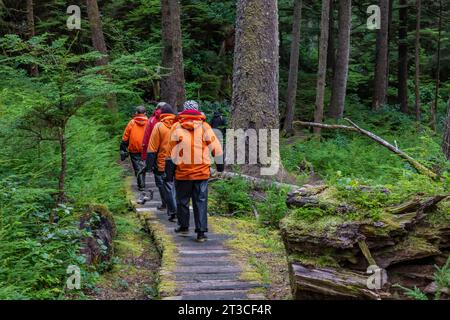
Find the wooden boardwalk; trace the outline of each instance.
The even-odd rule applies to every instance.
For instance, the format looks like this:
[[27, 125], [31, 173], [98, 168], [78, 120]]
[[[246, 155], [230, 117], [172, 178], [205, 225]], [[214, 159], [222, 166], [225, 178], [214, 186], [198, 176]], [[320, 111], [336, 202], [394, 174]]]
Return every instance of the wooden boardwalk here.
[[[223, 243], [230, 237], [212, 232], [207, 233], [208, 241], [204, 243], [195, 242], [196, 237], [192, 211], [191, 212], [190, 234], [186, 237], [175, 234], [174, 230], [177, 224], [169, 221], [166, 212], [158, 211], [157, 207], [160, 203], [160, 198], [152, 173], [146, 177], [147, 189], [153, 190], [154, 198], [143, 205], [136, 205], [137, 212], [151, 212], [157, 219], [165, 233], [172, 238], [175, 248], [175, 257], [176, 264], [172, 271], [172, 277], [174, 281], [176, 294], [162, 299], [177, 300], [219, 300], [266, 299], [262, 293], [258, 293], [263, 286], [259, 283], [241, 280], [242, 270], [236, 262], [230, 257], [231, 251]], [[133, 182], [132, 189], [137, 200], [140, 194], [137, 189], [135, 182]]]

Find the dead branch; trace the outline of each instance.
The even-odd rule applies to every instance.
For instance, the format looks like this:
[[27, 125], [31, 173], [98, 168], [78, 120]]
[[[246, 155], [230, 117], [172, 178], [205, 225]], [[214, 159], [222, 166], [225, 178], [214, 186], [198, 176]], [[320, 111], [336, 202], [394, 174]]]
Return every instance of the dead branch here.
[[317, 127], [325, 129], [340, 129], [349, 131], [358, 132], [368, 137], [389, 150], [396, 154], [404, 160], [411, 164], [419, 173], [426, 175], [431, 178], [436, 180], [438, 177], [438, 175], [423, 165], [400, 149], [394, 146], [385, 140], [371, 132], [361, 128], [349, 119], [344, 119], [349, 122], [352, 126], [340, 125], [334, 125], [318, 123], [311, 122], [295, 121], [294, 124], [306, 127]]

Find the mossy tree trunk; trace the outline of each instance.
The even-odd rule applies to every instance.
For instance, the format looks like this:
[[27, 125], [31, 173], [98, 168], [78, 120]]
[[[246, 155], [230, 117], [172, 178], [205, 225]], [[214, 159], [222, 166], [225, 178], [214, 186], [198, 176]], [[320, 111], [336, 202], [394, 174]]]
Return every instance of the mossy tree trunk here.
[[374, 85], [373, 110], [377, 110], [387, 102], [388, 72], [388, 54], [389, 22], [388, 24], [389, 16], [389, 0], [379, 0], [380, 12], [381, 15], [380, 28], [377, 33], [376, 54], [375, 81]]
[[337, 59], [333, 80], [332, 92], [329, 116], [336, 119], [342, 118], [344, 110], [347, 86], [348, 73], [350, 50], [351, 26], [351, 11], [352, 5], [351, 0], [340, 0], [339, 5], [339, 36], [338, 34], [339, 44]]
[[[329, 29], [330, 5], [330, 0], [323, 0], [322, 4], [321, 27], [321, 33], [319, 45], [319, 63], [317, 77], [317, 82], [316, 97], [314, 119], [316, 123], [322, 123], [323, 119], [324, 108], [324, 104], [326, 81], [327, 60]], [[320, 135], [321, 129], [315, 126], [314, 131], [315, 134]]]
[[293, 25], [292, 36], [292, 40], [290, 58], [290, 63], [288, 83], [287, 96], [287, 107], [286, 116], [284, 124], [284, 129], [287, 133], [291, 133], [293, 130], [293, 121], [295, 110], [297, 91], [298, 80], [299, 58], [300, 42], [301, 20], [302, 4], [302, 0], [295, 0], [294, 5]]
[[270, 129], [279, 127], [278, 112], [278, 87], [279, 73], [278, 64], [279, 60], [278, 17], [278, 8], [276, 0], [238, 0], [237, 5], [236, 39], [234, 61], [232, 112], [232, 128]]

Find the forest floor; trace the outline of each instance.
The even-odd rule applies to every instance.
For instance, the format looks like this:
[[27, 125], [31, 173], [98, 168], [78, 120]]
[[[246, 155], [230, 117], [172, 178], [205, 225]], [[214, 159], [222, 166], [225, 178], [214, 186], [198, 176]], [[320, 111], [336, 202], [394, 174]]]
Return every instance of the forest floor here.
[[[135, 212], [130, 211], [125, 214], [119, 214], [114, 216], [117, 229], [117, 236], [114, 242], [115, 254], [112, 269], [102, 275], [94, 288], [87, 293], [88, 299], [101, 300], [150, 300], [159, 298], [158, 289], [158, 280], [160, 265], [160, 256], [156, 246], [150, 237], [144, 230]], [[134, 179], [134, 177], [129, 177], [128, 180]]]

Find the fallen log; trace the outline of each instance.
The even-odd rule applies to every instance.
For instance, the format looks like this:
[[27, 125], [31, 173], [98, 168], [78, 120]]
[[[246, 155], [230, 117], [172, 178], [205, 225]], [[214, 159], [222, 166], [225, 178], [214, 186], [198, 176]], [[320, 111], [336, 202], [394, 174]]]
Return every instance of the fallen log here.
[[378, 300], [390, 296], [386, 292], [371, 290], [367, 288], [368, 275], [361, 273], [349, 271], [343, 269], [325, 268], [311, 268], [305, 267], [299, 264], [291, 264], [292, 274], [291, 279], [294, 299], [301, 300], [334, 299], [345, 300], [350, 299]]
[[361, 128], [349, 119], [344, 119], [351, 124], [351, 126], [343, 125], [337, 125], [318, 123], [310, 122], [296, 121], [292, 124], [307, 127], [315, 127], [325, 129], [338, 129], [350, 131], [357, 132], [368, 137], [389, 150], [396, 154], [403, 159], [409, 163], [420, 173], [426, 175], [434, 180], [438, 179], [438, 175], [423, 165], [403, 151], [380, 137], [371, 132]]
[[227, 171], [225, 172], [219, 173], [218, 172], [217, 177], [221, 178], [230, 179], [237, 177], [239, 177], [253, 184], [253, 185], [261, 187], [262, 186], [272, 185], [278, 188], [287, 188], [290, 190], [292, 190], [300, 188], [299, 186], [290, 184], [282, 183], [273, 180], [269, 180], [255, 177], [247, 175]]

